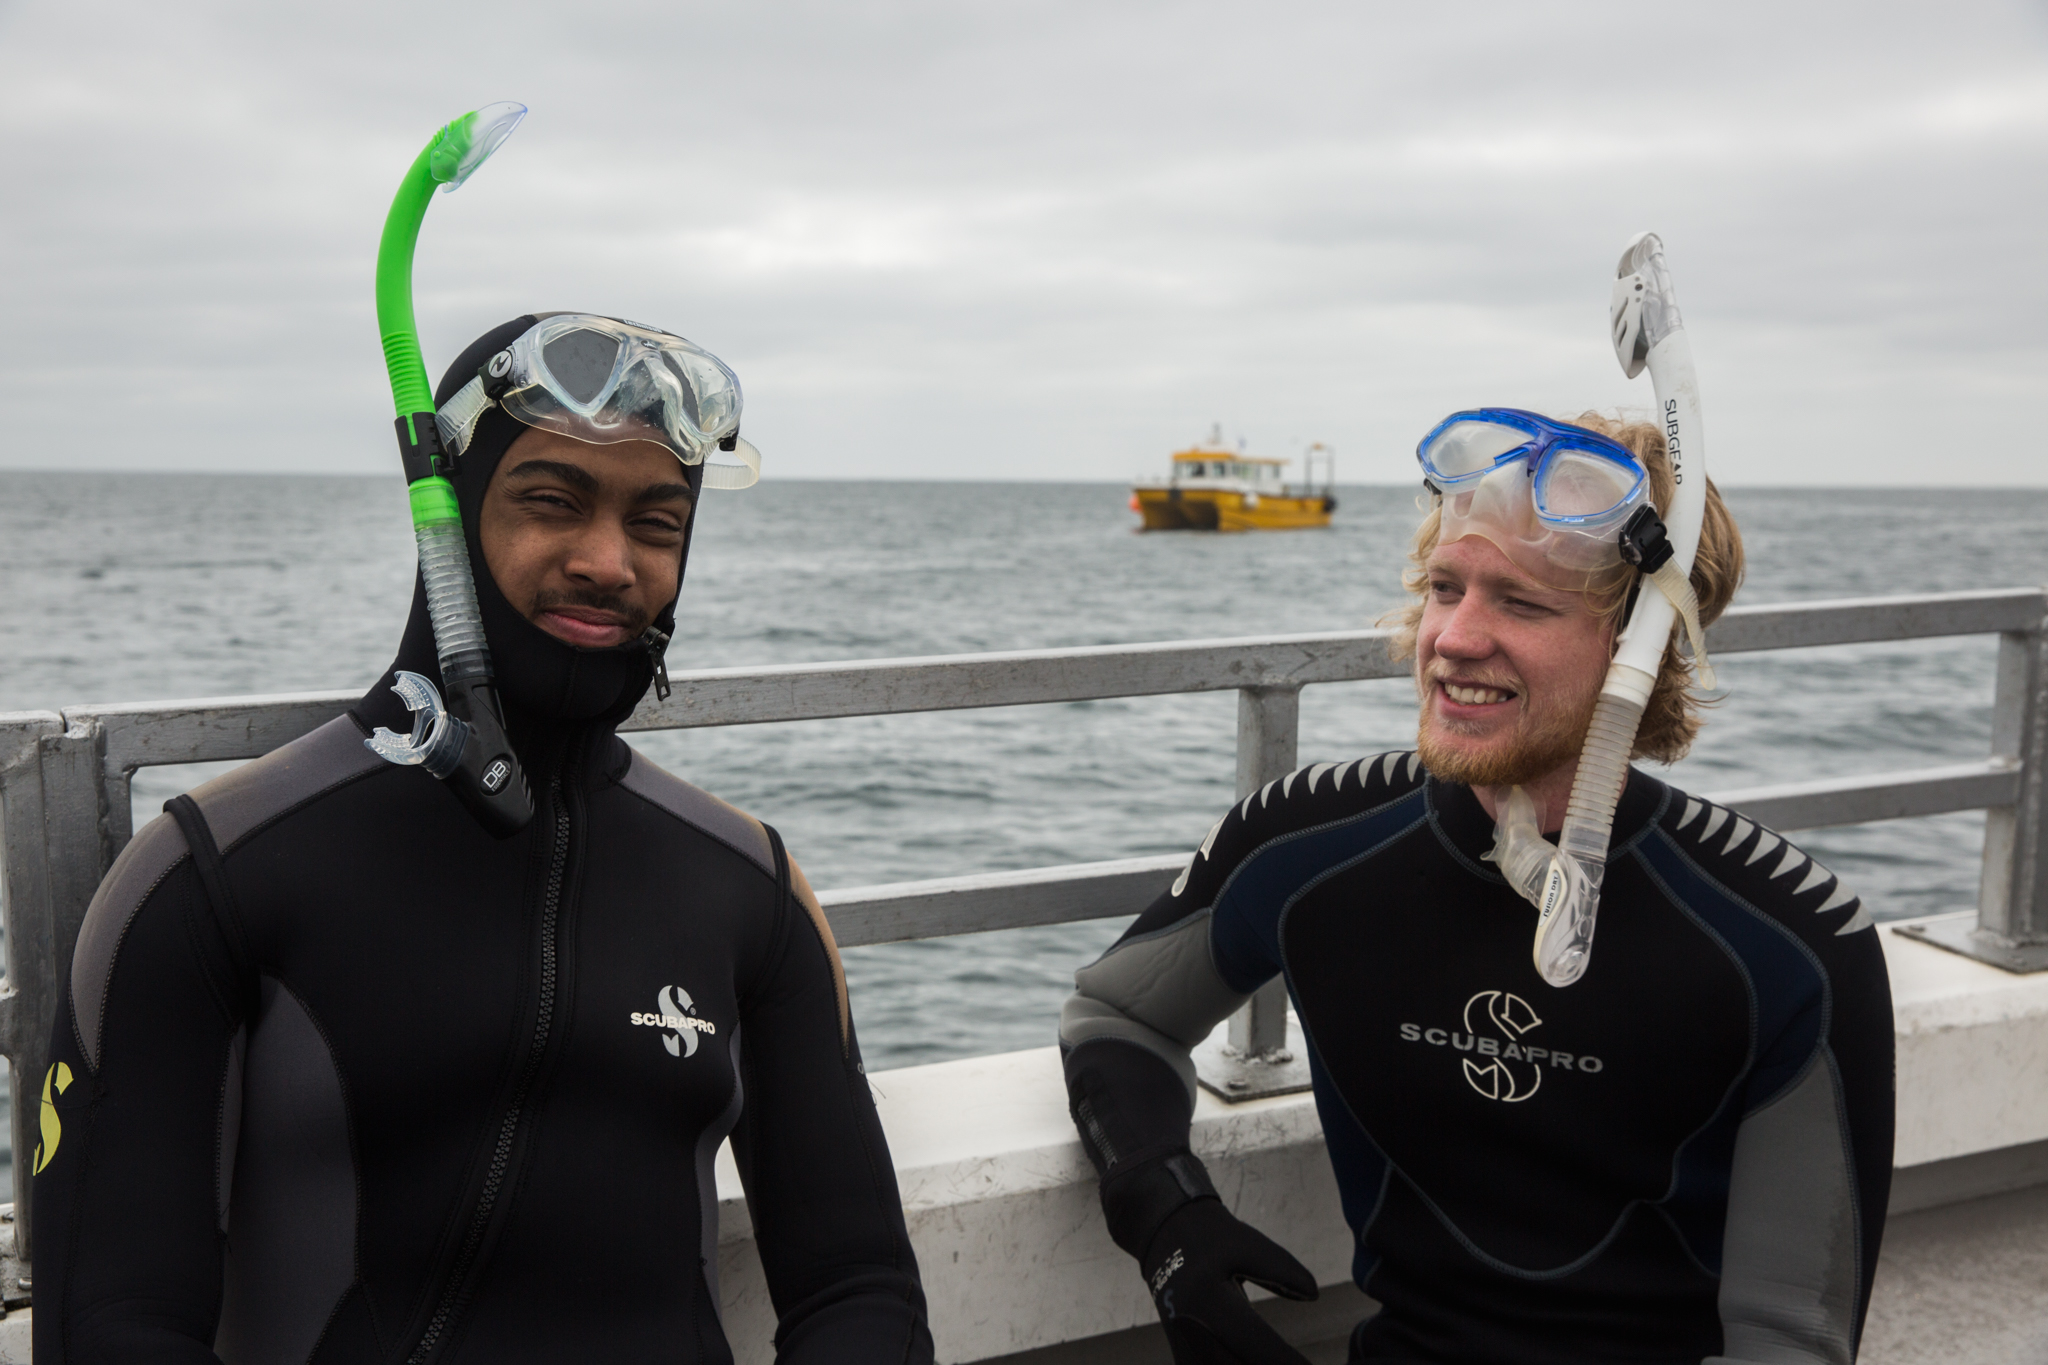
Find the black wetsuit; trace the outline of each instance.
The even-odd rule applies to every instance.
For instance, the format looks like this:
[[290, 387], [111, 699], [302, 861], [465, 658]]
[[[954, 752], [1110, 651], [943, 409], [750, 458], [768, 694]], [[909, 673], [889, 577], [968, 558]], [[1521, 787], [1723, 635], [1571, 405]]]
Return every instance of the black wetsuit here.
[[[36, 1359], [48, 1362], [730, 1361], [718, 1314], [715, 1153], [730, 1132], [779, 1324], [781, 1361], [928, 1363], [933, 1351], [890, 1158], [864, 1076], [837, 954], [821, 910], [771, 829], [639, 758], [613, 733], [653, 676], [645, 650], [575, 652], [524, 622], [480, 572], [479, 597], [538, 814], [522, 834], [497, 842], [426, 772], [385, 764], [362, 745], [370, 725], [408, 726], [386, 677], [351, 714], [200, 789], [138, 834], [110, 871], [87, 915], [54, 1031], [51, 1100], [36, 1183]], [[518, 429], [496, 411], [481, 424], [457, 485], [472, 529], [483, 482]], [[438, 677], [421, 601], [395, 666]], [[480, 340], [442, 383], [444, 392], [528, 323], [524, 318]]]
[[1316, 1102], [1356, 1248], [1353, 1277], [1383, 1308], [1354, 1335], [1353, 1358], [1540, 1365], [1598, 1361], [1850, 1361], [1861, 1326], [1885, 1215], [1893, 1147], [1893, 1030], [1883, 954], [1859, 901], [1802, 851], [1743, 817], [1633, 772], [1617, 814], [1595, 945], [1587, 975], [1568, 989], [1545, 985], [1530, 962], [1534, 912], [1484, 860], [1494, 830], [1469, 788], [1431, 780], [1410, 753], [1300, 771], [1246, 800], [1217, 824], [1176, 889], [1153, 904], [1105, 956], [1080, 972], [1061, 1027], [1075, 1120], [1114, 1205], [1118, 1189], [1150, 1190], [1149, 1227], [1198, 1189], [1157, 1175], [1187, 1144], [1195, 1084], [1187, 1050], [1263, 982], [1283, 971], [1309, 1046]]

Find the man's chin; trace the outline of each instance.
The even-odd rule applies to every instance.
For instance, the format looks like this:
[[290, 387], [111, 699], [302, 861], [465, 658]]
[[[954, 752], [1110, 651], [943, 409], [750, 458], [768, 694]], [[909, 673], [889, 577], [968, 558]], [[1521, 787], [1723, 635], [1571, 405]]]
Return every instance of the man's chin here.
[[1505, 787], [1530, 784], [1578, 756], [1583, 739], [1583, 726], [1576, 735], [1542, 734], [1536, 735], [1512, 734], [1485, 741], [1443, 735], [1425, 719], [1418, 736], [1417, 749], [1424, 767], [1439, 780], [1477, 787]]

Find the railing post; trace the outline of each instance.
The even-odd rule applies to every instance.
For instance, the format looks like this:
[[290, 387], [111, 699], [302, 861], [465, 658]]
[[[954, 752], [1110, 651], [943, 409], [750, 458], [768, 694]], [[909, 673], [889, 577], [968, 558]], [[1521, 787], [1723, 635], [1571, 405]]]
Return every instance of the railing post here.
[[[1229, 1021], [1223, 1043], [1206, 1042], [1194, 1053], [1198, 1076], [1205, 1086], [1224, 1099], [1237, 1101], [1295, 1092], [1309, 1087], [1306, 1059], [1290, 1037], [1285, 979], [1277, 977], [1259, 989]], [[1240, 802], [1297, 768], [1299, 687], [1283, 685], [1246, 687], [1238, 690], [1237, 771], [1236, 790]]]
[[0, 998], [0, 1051], [8, 1057], [13, 1091], [14, 1196], [12, 1257], [0, 1256], [0, 1301], [11, 1308], [28, 1300], [34, 1158], [40, 1138], [40, 1093], [62, 978], [68, 967], [85, 911], [112, 858], [97, 725], [66, 726], [62, 716], [30, 713], [0, 721], [0, 829], [4, 829], [4, 880], [7, 945], [7, 991]]
[[2048, 630], [2038, 627], [2032, 631], [2001, 634], [1994, 712], [1993, 755], [2016, 763], [2020, 771], [2019, 795], [2015, 805], [1988, 810], [1976, 937], [1987, 942], [2002, 964], [2029, 970], [2048, 970]]
[[1977, 915], [1947, 917], [1900, 929], [1911, 936], [2014, 972], [2048, 971], [2048, 630], [2039, 622], [2032, 630], [2001, 633], [1994, 696], [1992, 758], [2018, 769], [2018, 791], [2014, 804], [1987, 808]]
[[[1239, 801], [1295, 769], [1298, 749], [1299, 688], [1245, 688], [1238, 691], [1238, 705], [1236, 794]], [[1262, 988], [1229, 1020], [1228, 1043], [1244, 1056], [1256, 1058], [1287, 1047], [1287, 995], [1284, 981], [1277, 977]]]

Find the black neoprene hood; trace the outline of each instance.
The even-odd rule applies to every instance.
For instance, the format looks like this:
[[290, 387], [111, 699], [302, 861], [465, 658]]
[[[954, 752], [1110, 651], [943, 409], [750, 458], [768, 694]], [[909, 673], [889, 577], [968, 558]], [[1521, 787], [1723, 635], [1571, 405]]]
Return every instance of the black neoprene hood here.
[[[653, 662], [639, 641], [604, 650], [581, 649], [559, 640], [532, 623], [502, 594], [490, 573], [478, 534], [485, 490], [505, 453], [527, 428], [495, 405], [484, 413], [451, 478], [459, 503], [482, 617], [500, 692], [515, 741], [534, 729], [591, 721], [615, 725], [631, 713], [653, 680]], [[367, 722], [406, 731], [411, 720], [389, 688], [396, 669], [407, 669], [440, 681], [423, 584], [416, 577], [414, 601], [394, 668], [357, 710]], [[527, 314], [493, 328], [469, 344], [445, 372], [434, 394], [437, 407], [448, 402], [487, 360], [532, 327], [541, 315]], [[694, 495], [676, 578], [679, 593], [703, 478], [701, 465], [681, 467]], [[652, 623], [664, 636], [674, 633], [673, 600]]]

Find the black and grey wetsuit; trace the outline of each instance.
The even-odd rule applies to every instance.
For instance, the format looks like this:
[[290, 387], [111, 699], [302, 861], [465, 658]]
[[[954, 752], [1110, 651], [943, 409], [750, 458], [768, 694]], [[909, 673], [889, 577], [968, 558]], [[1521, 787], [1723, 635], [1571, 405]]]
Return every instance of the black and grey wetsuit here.
[[[933, 1355], [890, 1158], [865, 1079], [837, 954], [820, 907], [770, 828], [637, 757], [614, 733], [653, 676], [646, 652], [573, 652], [515, 616], [481, 573], [478, 589], [538, 814], [519, 836], [495, 841], [424, 771], [390, 766], [363, 748], [369, 726], [408, 724], [385, 678], [352, 713], [202, 788], [141, 831], [117, 861], [88, 912], [54, 1030], [47, 1140], [36, 1173], [36, 1359], [71, 1362], [710, 1362], [732, 1359], [719, 1320], [714, 1154], [730, 1133], [779, 1323], [780, 1361], [913, 1365]], [[517, 430], [494, 412], [480, 426], [458, 486], [472, 528], [480, 485]], [[396, 667], [437, 676], [423, 603], [418, 600]], [[484, 338], [449, 379], [465, 379], [524, 319]]]
[[1617, 813], [1596, 946], [1585, 978], [1566, 990], [1545, 985], [1530, 962], [1534, 912], [1485, 861], [1493, 826], [1469, 788], [1431, 780], [1411, 753], [1297, 771], [1233, 808], [1206, 838], [1185, 876], [1097, 962], [1081, 970], [1061, 1024], [1070, 1094], [1083, 1140], [1111, 1190], [1186, 1149], [1195, 1086], [1188, 1050], [1264, 981], [1282, 972], [1309, 1043], [1316, 1101], [1356, 1249], [1352, 1275], [1383, 1307], [1353, 1338], [1357, 1358], [1469, 1362], [1851, 1361], [1863, 1318], [1884, 1220], [1893, 1145], [1893, 1036], [1887, 975], [1868, 913], [1827, 870], [1767, 828], [1634, 772]]

